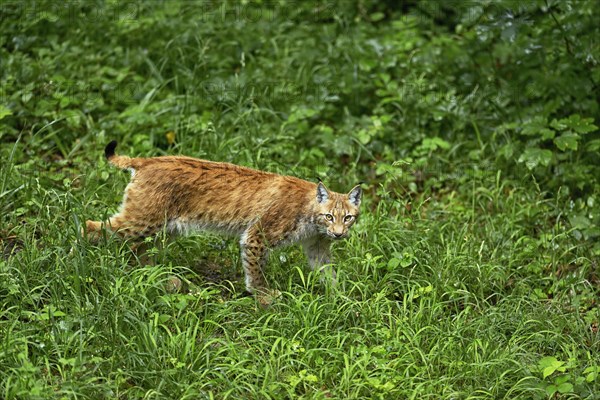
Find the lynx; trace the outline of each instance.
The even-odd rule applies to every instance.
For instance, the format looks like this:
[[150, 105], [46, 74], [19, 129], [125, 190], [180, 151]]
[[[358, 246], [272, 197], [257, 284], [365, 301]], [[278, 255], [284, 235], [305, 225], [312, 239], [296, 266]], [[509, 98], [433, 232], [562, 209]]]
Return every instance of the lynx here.
[[270, 248], [301, 242], [311, 267], [321, 270], [322, 277], [329, 276], [335, 284], [336, 274], [331, 264], [330, 243], [346, 237], [359, 216], [362, 191], [358, 184], [347, 194], [341, 194], [328, 190], [322, 182], [314, 183], [290, 176], [284, 176], [223, 162], [216, 162], [181, 156], [165, 156], [149, 158], [133, 158], [115, 154], [116, 140], [105, 147], [105, 156], [110, 163], [122, 169], [130, 169], [132, 177], [125, 190], [123, 201], [119, 212], [104, 222], [87, 220], [86, 225], [87, 235], [96, 239], [103, 229], [113, 232], [124, 238], [139, 239], [153, 235], [164, 229], [171, 233], [184, 234], [199, 230], [211, 230], [240, 236], [241, 256], [247, 291], [261, 296], [269, 292], [262, 270]]

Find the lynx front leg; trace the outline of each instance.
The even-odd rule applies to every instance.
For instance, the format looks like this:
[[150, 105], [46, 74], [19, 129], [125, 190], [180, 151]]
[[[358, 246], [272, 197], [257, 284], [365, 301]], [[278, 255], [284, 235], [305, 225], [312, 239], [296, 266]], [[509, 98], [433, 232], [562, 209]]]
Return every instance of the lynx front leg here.
[[277, 291], [273, 291], [269, 290], [263, 275], [263, 268], [266, 262], [268, 254], [268, 249], [262, 234], [254, 225], [244, 232], [240, 241], [242, 262], [245, 274], [246, 290], [251, 293], [255, 294], [257, 300], [261, 306], [267, 307], [281, 294]]
[[243, 234], [240, 241], [242, 263], [245, 275], [246, 290], [251, 293], [262, 292], [267, 292], [267, 285], [263, 275], [262, 269], [267, 260], [267, 250], [263, 239], [260, 234], [259, 230], [253, 226], [247, 229]]
[[320, 281], [323, 282], [329, 279], [334, 287], [337, 283], [335, 270], [331, 264], [330, 243], [328, 240], [317, 238], [307, 240], [303, 244], [304, 250], [309, 262], [311, 269], [320, 271], [321, 275]]

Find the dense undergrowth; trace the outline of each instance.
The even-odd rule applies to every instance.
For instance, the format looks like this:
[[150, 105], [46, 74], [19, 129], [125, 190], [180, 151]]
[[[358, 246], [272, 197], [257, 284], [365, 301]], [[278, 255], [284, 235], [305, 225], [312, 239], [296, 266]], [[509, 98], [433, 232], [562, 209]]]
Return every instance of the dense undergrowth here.
[[[361, 2], [215, 2], [193, 1], [1, 2], [0, 12], [0, 398], [410, 398], [487, 399], [597, 398], [600, 391], [599, 280], [600, 72], [600, 5], [597, 1]], [[81, 221], [109, 216], [118, 206], [128, 177], [104, 164], [101, 150], [112, 138], [120, 141], [120, 152], [133, 155], [181, 154], [241, 164], [313, 180], [320, 178], [339, 191], [365, 181], [364, 213], [350, 238], [334, 247], [341, 283], [334, 288], [322, 284], [304, 268], [306, 261], [297, 247], [273, 252], [265, 275], [284, 294], [270, 309], [262, 309], [243, 292], [236, 241], [208, 234], [184, 238], [155, 248], [155, 266], [141, 266], [125, 244], [112, 238], [93, 246], [79, 236]], [[174, 275], [184, 279], [186, 290], [176, 294], [167, 289]]]

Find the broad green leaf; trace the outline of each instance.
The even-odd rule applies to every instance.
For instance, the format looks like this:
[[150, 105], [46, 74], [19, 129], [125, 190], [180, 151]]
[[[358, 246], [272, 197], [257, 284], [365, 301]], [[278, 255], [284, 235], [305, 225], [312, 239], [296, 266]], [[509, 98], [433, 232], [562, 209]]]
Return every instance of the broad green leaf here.
[[413, 261], [414, 257], [414, 255], [413, 254], [408, 252], [404, 252], [401, 259], [400, 260], [400, 265], [404, 268], [405, 268], [411, 265]]
[[538, 135], [544, 140], [550, 139], [554, 138], [556, 132], [551, 129], [545, 128], [543, 128], [539, 130]]
[[58, 360], [61, 365], [67, 365], [74, 366], [76, 363], [77, 359], [73, 357], [74, 358], [68, 358], [60, 357]]
[[378, 74], [378, 76], [384, 84], [386, 84], [390, 81], [391, 77], [388, 73], [381, 72], [383, 73]]
[[164, 323], [171, 319], [171, 316], [167, 314], [161, 314], [158, 316], [158, 320], [160, 323]]
[[413, 298], [416, 299], [420, 297], [425, 294], [427, 294], [433, 291], [433, 286], [431, 285], [426, 286], [417, 288], [415, 292], [414, 293]]
[[569, 215], [568, 218], [570, 223], [573, 228], [578, 229], [584, 229], [589, 228], [592, 226], [592, 222], [588, 219], [586, 215], [582, 214], [576, 214], [574, 215]]
[[561, 393], [568, 393], [572, 392], [574, 388], [572, 383], [568, 382], [567, 382], [560, 384], [557, 388], [558, 392]]
[[397, 268], [400, 264], [400, 260], [397, 258], [392, 258], [388, 261], [387, 265], [387, 269], [390, 271], [392, 271]]
[[585, 150], [589, 152], [595, 152], [600, 150], [600, 139], [594, 139], [590, 141], [585, 145]]
[[565, 363], [561, 361], [558, 361], [555, 357], [551, 356], [541, 358], [538, 363], [538, 367], [543, 371], [543, 377], [545, 378], [555, 372], [557, 368], [558, 368]]
[[518, 160], [518, 162], [526, 164], [527, 168], [531, 170], [538, 166], [538, 165], [547, 166], [549, 165], [552, 159], [552, 153], [550, 150], [537, 148], [527, 148], [521, 155]]
[[69, 106], [70, 103], [71, 105], [71, 100], [69, 96], [65, 96], [60, 99], [59, 104], [61, 108], [65, 108]]
[[593, 124], [593, 118], [581, 118], [579, 115], [575, 114], [569, 117], [565, 122], [568, 128], [569, 128], [580, 134], [584, 134], [592, 132], [599, 128]]
[[360, 129], [357, 133], [356, 135], [358, 140], [364, 145], [368, 144], [371, 141], [372, 137], [371, 132], [370, 132], [365, 129]]
[[567, 132], [556, 138], [554, 140], [555, 145], [562, 151], [564, 151], [568, 149], [573, 150], [577, 150], [578, 146], [579, 135], [571, 132]]
[[564, 371], [564, 366], [563, 368], [564, 362], [556, 360], [553, 356], [552, 359], [548, 366], [544, 367], [542, 373], [543, 371], [543, 377], [544, 379], [549, 376], [553, 374], [554, 372], [559, 371], [561, 372]]
[[539, 136], [544, 139], [549, 139], [554, 137], [556, 133], [552, 130], [546, 127], [532, 126], [528, 126], [523, 129], [522, 134], [528, 136]]
[[358, 64], [360, 69], [364, 71], [370, 71], [377, 66], [377, 62], [374, 60], [365, 58], [361, 58], [363, 59], [360, 59]]
[[305, 107], [299, 107], [294, 109], [288, 118], [288, 123], [291, 123], [299, 121], [310, 118], [317, 114], [318, 111], [314, 109]]
[[586, 382], [591, 382], [595, 381], [598, 376], [600, 372], [600, 367], [593, 366], [585, 369], [583, 373], [587, 374], [585, 378]]
[[550, 124], [554, 129], [559, 130], [563, 130], [570, 129], [580, 134], [586, 134], [597, 130], [599, 128], [593, 124], [593, 118], [581, 118], [581, 116], [577, 114], [574, 114], [569, 117], [558, 120], [554, 119]]
[[385, 18], [385, 14], [381, 12], [376, 12], [370, 15], [370, 17], [371, 21], [375, 21], [373, 22], [379, 21]]
[[445, 149], [449, 149], [450, 147], [450, 143], [438, 137], [434, 137], [432, 138], [424, 138], [421, 147], [425, 148], [423, 149], [433, 150], [437, 150], [438, 148]]
[[558, 119], [553, 119], [550, 124], [551, 127], [559, 131], [567, 129], [568, 126], [567, 125], [565, 121], [567, 121], [565, 119], [557, 120]]
[[8, 108], [3, 105], [0, 105], [0, 120], [1, 120], [5, 117], [9, 115], [12, 115], [12, 111]]
[[544, 379], [549, 376], [553, 374], [556, 370], [556, 368], [552, 366], [550, 366], [545, 368], [544, 368], [542, 372], [543, 373], [543, 377]]
[[526, 122], [522, 129], [521, 134], [527, 136], [539, 136], [544, 139], [549, 139], [554, 137], [555, 133], [554, 131], [548, 128], [548, 124], [546, 118], [538, 116]]
[[546, 394], [550, 397], [551, 397], [556, 393], [558, 389], [556, 385], [551, 385], [553, 384], [546, 386]]
[[379, 175], [386, 175], [386, 174], [393, 177], [400, 177], [403, 175], [403, 171], [401, 167], [396, 166], [385, 163], [379, 163], [377, 166], [376, 170], [376, 174]]

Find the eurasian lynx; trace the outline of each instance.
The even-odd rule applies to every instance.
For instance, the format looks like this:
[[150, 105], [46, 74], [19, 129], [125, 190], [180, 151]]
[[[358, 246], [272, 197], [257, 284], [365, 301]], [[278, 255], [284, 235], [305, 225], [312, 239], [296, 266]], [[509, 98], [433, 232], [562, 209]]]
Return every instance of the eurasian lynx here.
[[298, 178], [270, 173], [222, 162], [215, 162], [180, 156], [168, 156], [148, 158], [133, 158], [115, 155], [116, 140], [105, 147], [105, 156], [113, 165], [131, 171], [132, 177], [126, 189], [120, 211], [106, 222], [86, 221], [86, 230], [91, 237], [96, 237], [104, 227], [126, 238], [141, 238], [155, 234], [164, 228], [169, 232], [184, 233], [201, 229], [209, 229], [240, 236], [241, 255], [247, 291], [254, 293], [267, 293], [267, 286], [262, 271], [269, 248], [299, 242], [303, 245], [311, 267], [319, 269], [335, 281], [335, 272], [330, 263], [330, 241], [347, 237], [350, 228], [358, 218], [362, 192], [358, 184], [347, 194], [341, 194], [330, 191], [320, 182], [316, 184]]

